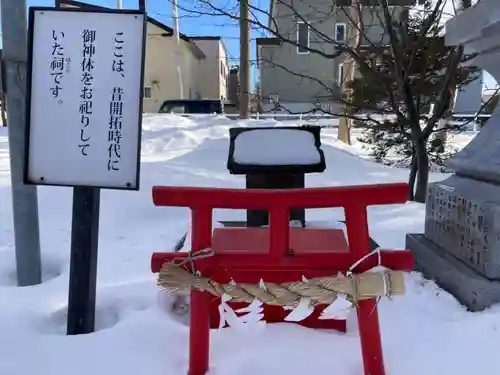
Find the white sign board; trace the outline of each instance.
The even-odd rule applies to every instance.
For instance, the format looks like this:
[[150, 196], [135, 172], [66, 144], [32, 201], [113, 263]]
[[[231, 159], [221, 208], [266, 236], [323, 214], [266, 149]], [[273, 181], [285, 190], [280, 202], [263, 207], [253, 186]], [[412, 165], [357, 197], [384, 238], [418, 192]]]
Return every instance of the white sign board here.
[[93, 12], [34, 8], [30, 13], [31, 65], [28, 120], [28, 155], [25, 168], [25, 182], [40, 185], [85, 186], [116, 189], [139, 189], [140, 142], [142, 114], [143, 43], [144, 15], [138, 12]]

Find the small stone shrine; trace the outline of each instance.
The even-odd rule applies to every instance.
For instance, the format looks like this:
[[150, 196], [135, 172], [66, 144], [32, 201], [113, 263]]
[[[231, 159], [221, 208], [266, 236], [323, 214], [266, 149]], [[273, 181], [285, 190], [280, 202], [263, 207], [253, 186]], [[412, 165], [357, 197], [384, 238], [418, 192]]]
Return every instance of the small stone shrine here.
[[[480, 311], [496, 303], [500, 303], [500, 110], [498, 106], [492, 116], [481, 131], [466, 147], [447, 162], [446, 166], [454, 171], [453, 175], [444, 180], [430, 185], [427, 198], [425, 230], [425, 234], [407, 234], [406, 247], [414, 253], [417, 269], [453, 295], [471, 311]], [[465, 10], [446, 23], [446, 44], [452, 46], [463, 45], [479, 55], [471, 62], [476, 66], [486, 70], [500, 82], [500, 0], [482, 0], [474, 6]]]

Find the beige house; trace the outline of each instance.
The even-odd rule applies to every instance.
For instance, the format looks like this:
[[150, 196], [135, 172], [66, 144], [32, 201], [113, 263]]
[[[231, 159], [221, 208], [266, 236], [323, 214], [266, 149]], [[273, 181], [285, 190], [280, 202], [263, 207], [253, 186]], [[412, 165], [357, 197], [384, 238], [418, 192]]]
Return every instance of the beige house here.
[[201, 50], [205, 55], [205, 60], [201, 66], [201, 76], [199, 90], [203, 98], [210, 99], [219, 99], [224, 100], [228, 99], [228, 85], [229, 71], [228, 56], [226, 48], [221, 38], [217, 36], [196, 36], [190, 38]]
[[[173, 36], [173, 30], [148, 16], [148, 37], [146, 47], [145, 72], [144, 79], [144, 99], [143, 108], [144, 112], [158, 112], [162, 103], [169, 99], [181, 99], [181, 91], [177, 67], [177, 45], [176, 40]], [[205, 55], [193, 41], [181, 33], [179, 47], [183, 99], [202, 99], [200, 88], [201, 74], [205, 62]]]
[[[214, 42], [209, 38], [205, 44], [205, 39], [190, 38], [180, 33], [179, 51], [183, 93], [183, 99], [200, 99], [204, 97], [216, 98], [227, 97], [226, 79], [221, 78], [228, 74], [226, 52], [221, 40]], [[148, 16], [147, 38], [144, 79], [144, 97], [143, 108], [144, 112], [158, 112], [163, 102], [170, 99], [181, 99], [181, 92], [177, 69], [177, 45], [176, 40], [173, 36], [173, 29]], [[56, 5], [62, 7], [74, 7], [90, 9], [102, 9], [103, 7], [70, 0], [56, 0]], [[219, 74], [212, 81], [205, 78], [215, 75], [215, 68]], [[202, 48], [206, 48], [208, 55], [203, 52]]]

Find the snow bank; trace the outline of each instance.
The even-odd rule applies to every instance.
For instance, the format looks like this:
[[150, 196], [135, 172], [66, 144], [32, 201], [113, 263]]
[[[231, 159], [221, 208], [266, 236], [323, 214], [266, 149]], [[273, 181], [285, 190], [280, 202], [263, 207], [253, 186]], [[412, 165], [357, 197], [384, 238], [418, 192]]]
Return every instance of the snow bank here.
[[[14, 286], [14, 264], [9, 165], [6, 130], [0, 128], [0, 302], [0, 374], [23, 375], [34, 373], [56, 375], [79, 375], [119, 373], [123, 375], [146, 373], [185, 375], [187, 370], [188, 332], [185, 326], [163, 312], [159, 305], [155, 276], [150, 273], [149, 264], [151, 252], [172, 249], [185, 232], [190, 220], [187, 209], [154, 207], [151, 200], [151, 186], [155, 184], [205, 186], [244, 187], [244, 177], [229, 175], [226, 169], [229, 126], [254, 126], [254, 122], [240, 122], [212, 116], [185, 118], [169, 115], [146, 115], [144, 122], [144, 136], [142, 162], [142, 187], [140, 192], [103, 192], [98, 276], [97, 333], [75, 337], [64, 336], [68, 288], [71, 194], [70, 188], [39, 188], [39, 201], [45, 283], [34, 287], [18, 288]], [[481, 313], [469, 313], [450, 296], [415, 272], [406, 276], [407, 293], [404, 297], [380, 301], [379, 306], [387, 373], [394, 375], [470, 375], [494, 373], [498, 366], [497, 344], [500, 340], [500, 310], [498, 306]], [[348, 321], [351, 329], [346, 335], [330, 332], [310, 330], [293, 325], [277, 324], [243, 334], [230, 328], [212, 332], [212, 375], [265, 375], [333, 372], [338, 375], [362, 375], [362, 360], [353, 314]], [[406, 181], [408, 171], [378, 165], [353, 155], [357, 150], [347, 145], [340, 151], [335, 129], [326, 129], [323, 134], [323, 148], [328, 166], [326, 173], [307, 176], [307, 186], [328, 186]], [[424, 205], [409, 203], [369, 209], [370, 233], [382, 247], [402, 249], [406, 232], [423, 231]], [[307, 216], [311, 221], [333, 223], [344, 218], [341, 209], [308, 210]], [[215, 220], [236, 220], [244, 217], [243, 211], [216, 210]], [[440, 180], [442, 175], [432, 174], [432, 180]]]

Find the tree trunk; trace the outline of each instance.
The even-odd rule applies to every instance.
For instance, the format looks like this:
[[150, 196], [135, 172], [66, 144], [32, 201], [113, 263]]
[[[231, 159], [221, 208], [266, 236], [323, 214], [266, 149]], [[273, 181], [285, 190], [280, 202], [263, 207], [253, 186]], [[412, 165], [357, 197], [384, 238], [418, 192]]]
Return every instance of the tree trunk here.
[[421, 203], [425, 203], [427, 193], [427, 189], [429, 174], [429, 162], [424, 140], [420, 139], [415, 145], [415, 152], [417, 168], [417, 179], [414, 198], [414, 201]]
[[440, 153], [444, 152], [446, 148], [447, 138], [447, 128], [449, 117], [445, 117], [438, 120], [438, 121], [435, 134], [434, 133], [434, 137], [440, 141], [439, 147], [436, 151]]
[[408, 196], [408, 201], [413, 201], [414, 199], [415, 184], [417, 175], [418, 167], [416, 158], [415, 153], [412, 156], [410, 173], [409, 178], [408, 185], [409, 183]]

